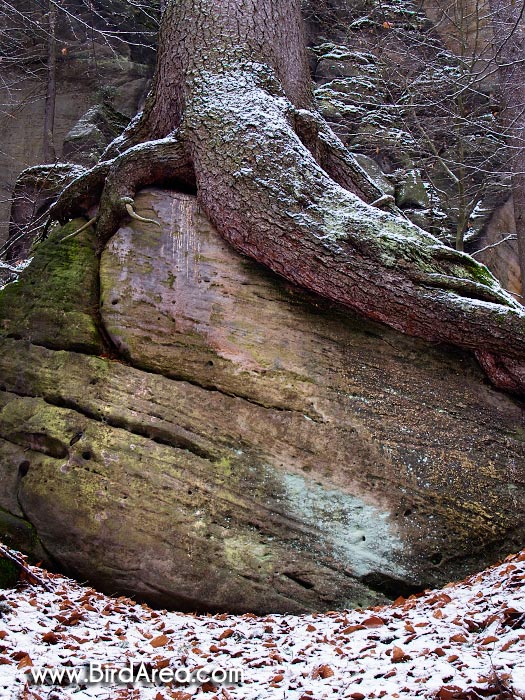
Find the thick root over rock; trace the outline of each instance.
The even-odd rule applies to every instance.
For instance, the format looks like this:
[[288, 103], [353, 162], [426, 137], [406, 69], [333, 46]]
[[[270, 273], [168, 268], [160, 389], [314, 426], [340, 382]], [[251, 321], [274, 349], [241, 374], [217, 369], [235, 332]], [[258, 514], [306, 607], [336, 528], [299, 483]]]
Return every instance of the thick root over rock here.
[[[525, 393], [525, 313], [522, 306], [503, 290], [487, 268], [466, 254], [449, 249], [437, 239], [405, 219], [367, 176], [321, 118], [306, 110], [296, 110], [283, 95], [268, 87], [267, 74], [255, 71], [252, 64], [245, 70], [238, 67], [218, 73], [204, 71], [195, 76], [183, 120], [175, 135], [136, 145], [70, 183], [50, 213], [61, 221], [100, 202], [96, 225], [99, 247], [103, 247], [129, 212], [130, 199], [140, 187], [164, 182], [176, 187], [197, 189], [200, 203], [221, 235], [241, 252], [251, 256], [285, 278], [403, 332], [435, 342], [447, 342], [473, 350], [496, 385], [518, 393]], [[372, 204], [393, 209], [384, 212]]]
[[90, 208], [99, 205], [97, 215], [91, 223], [95, 222], [98, 241], [100, 250], [116, 231], [122, 220], [127, 217], [137, 218], [132, 209], [133, 196], [140, 188], [152, 184], [166, 183], [191, 189], [195, 189], [195, 180], [191, 162], [181, 142], [176, 138], [168, 137], [160, 140], [151, 141], [132, 147], [112, 160], [103, 162], [71, 182], [50, 210], [51, 218], [64, 222], [73, 216], [87, 213]]
[[251, 74], [199, 78], [200, 99], [194, 99], [186, 116], [188, 132], [200, 136], [194, 140], [194, 159], [200, 202], [221, 234], [239, 250], [251, 256], [288, 279], [404, 332], [437, 342], [449, 342], [476, 351], [512, 358], [512, 366], [520, 365], [525, 358], [525, 316], [523, 308], [503, 290], [488, 270], [467, 255], [447, 248], [434, 237], [398, 215], [373, 208], [332, 180], [296, 135], [287, 116], [285, 101], [269, 95]]

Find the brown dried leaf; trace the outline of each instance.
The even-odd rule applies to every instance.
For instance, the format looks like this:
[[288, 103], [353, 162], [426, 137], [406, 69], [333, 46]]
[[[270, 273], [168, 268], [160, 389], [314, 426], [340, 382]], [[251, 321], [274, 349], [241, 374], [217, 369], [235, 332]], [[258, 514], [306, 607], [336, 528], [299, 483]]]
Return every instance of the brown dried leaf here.
[[371, 617], [364, 620], [362, 624], [367, 628], [377, 628], [382, 626], [385, 624], [385, 620], [382, 618], [378, 616], [371, 616]]
[[438, 692], [436, 696], [437, 700], [454, 700], [459, 696], [457, 695], [462, 693], [462, 689], [457, 686], [443, 686]]
[[42, 636], [42, 641], [49, 644], [56, 644], [60, 639], [60, 638], [55, 632], [51, 631], [46, 633]]
[[351, 625], [345, 628], [340, 632], [343, 634], [350, 634], [358, 630], [366, 629], [364, 625], [360, 624], [356, 625]]
[[465, 643], [467, 640], [466, 636], [462, 634], [457, 633], [459, 634], [455, 634], [450, 637], [449, 641], [459, 643]]
[[326, 664], [324, 664], [315, 668], [312, 672], [311, 676], [314, 680], [318, 678], [326, 679], [330, 677], [334, 676], [334, 672], [330, 666]]
[[405, 653], [405, 651], [400, 647], [394, 646], [392, 652], [391, 658], [393, 663], [398, 663], [406, 661], [410, 659], [411, 657]]
[[27, 654], [20, 660], [17, 666], [18, 670], [26, 667], [32, 666], [33, 664], [31, 657]]
[[154, 648], [158, 648], [164, 646], [169, 642], [169, 638], [166, 635], [162, 634], [151, 640], [149, 641], [150, 645]]

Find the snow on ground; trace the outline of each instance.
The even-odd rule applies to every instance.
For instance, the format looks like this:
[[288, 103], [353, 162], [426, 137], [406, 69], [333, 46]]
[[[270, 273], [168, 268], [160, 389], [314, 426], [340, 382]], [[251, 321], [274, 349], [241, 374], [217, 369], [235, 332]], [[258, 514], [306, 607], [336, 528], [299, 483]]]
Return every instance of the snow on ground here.
[[[300, 616], [193, 615], [155, 610], [125, 598], [111, 598], [65, 578], [32, 569], [46, 581], [52, 593], [37, 584], [22, 583], [16, 590], [0, 591], [0, 698], [19, 698], [27, 700], [100, 699], [189, 700], [195, 696], [214, 700], [245, 699], [319, 700], [323, 698], [439, 698], [443, 700], [475, 700], [479, 698], [525, 698], [525, 550], [491, 569], [445, 588], [400, 600], [389, 606]], [[243, 683], [188, 685], [93, 684], [77, 683], [52, 686], [32, 683], [31, 674], [43, 667], [87, 673], [85, 667], [90, 661], [95, 677], [105, 663], [107, 672], [132, 668], [151, 680], [153, 672], [175, 673], [177, 679], [196, 670], [211, 673], [212, 669], [242, 669]]]

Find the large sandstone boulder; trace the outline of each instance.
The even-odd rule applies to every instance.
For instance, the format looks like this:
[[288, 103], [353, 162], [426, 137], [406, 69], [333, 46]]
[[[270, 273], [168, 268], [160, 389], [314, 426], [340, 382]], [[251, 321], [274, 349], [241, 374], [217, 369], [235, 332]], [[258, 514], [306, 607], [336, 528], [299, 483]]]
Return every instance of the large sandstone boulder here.
[[525, 544], [523, 405], [491, 388], [470, 355], [408, 338], [293, 287], [229, 248], [205, 219], [192, 196], [151, 189], [137, 197], [138, 213], [161, 220], [162, 228], [136, 222], [119, 230], [97, 262], [92, 231], [60, 244], [58, 239], [80, 223], [74, 222], [40, 246], [30, 267], [0, 294], [0, 534], [5, 539], [102, 588], [181, 609], [294, 612], [363, 605], [459, 577]]

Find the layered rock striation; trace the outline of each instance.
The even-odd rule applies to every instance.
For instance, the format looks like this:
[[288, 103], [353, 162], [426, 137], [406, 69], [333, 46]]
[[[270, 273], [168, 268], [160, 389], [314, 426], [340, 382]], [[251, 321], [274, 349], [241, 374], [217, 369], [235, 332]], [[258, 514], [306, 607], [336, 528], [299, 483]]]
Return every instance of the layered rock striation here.
[[317, 610], [366, 605], [461, 576], [520, 548], [525, 540], [524, 405], [490, 387], [473, 359], [462, 351], [405, 337], [294, 287], [231, 250], [202, 215], [193, 195], [150, 189], [136, 198], [139, 214], [160, 220], [162, 227], [137, 222], [121, 228], [98, 260], [92, 230], [60, 243], [81, 221], [72, 222], [39, 246], [30, 266], [0, 293], [0, 538], [108, 591], [121, 592], [176, 609], [270, 612]]

